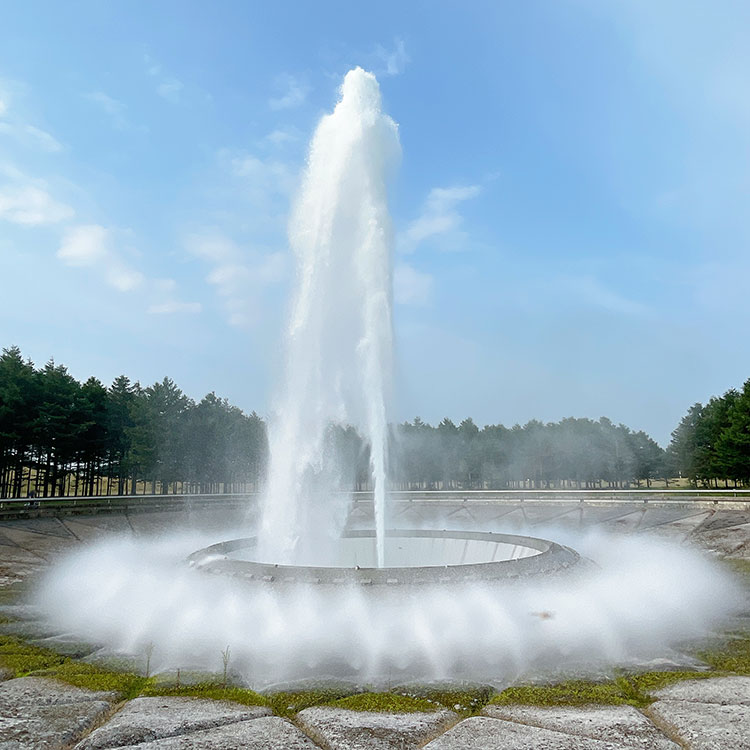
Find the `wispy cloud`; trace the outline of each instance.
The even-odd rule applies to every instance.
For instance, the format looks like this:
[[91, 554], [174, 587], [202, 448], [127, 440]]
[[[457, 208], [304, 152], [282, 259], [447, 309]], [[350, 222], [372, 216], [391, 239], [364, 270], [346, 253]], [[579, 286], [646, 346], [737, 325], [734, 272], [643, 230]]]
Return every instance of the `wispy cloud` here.
[[203, 310], [200, 302], [187, 302], [179, 299], [177, 291], [177, 282], [173, 279], [157, 279], [150, 282], [150, 290], [153, 301], [147, 309], [148, 313], [154, 315], [198, 314]]
[[418, 270], [405, 262], [401, 261], [396, 264], [394, 272], [394, 297], [397, 304], [420, 307], [427, 305], [431, 297], [434, 280], [432, 275]]
[[84, 94], [84, 98], [94, 103], [102, 109], [110, 118], [113, 126], [117, 129], [122, 130], [128, 128], [128, 123], [125, 117], [126, 105], [122, 102], [101, 91]]
[[29, 135], [46, 151], [52, 153], [61, 151], [63, 148], [61, 143], [48, 132], [32, 125], [25, 125], [25, 132]]
[[293, 189], [296, 179], [296, 174], [292, 168], [287, 162], [272, 158], [262, 158], [252, 154], [241, 153], [221, 152], [220, 157], [227, 162], [232, 174], [245, 180], [252, 190], [267, 194], [286, 195]]
[[257, 298], [259, 294], [265, 287], [279, 283], [285, 278], [287, 270], [287, 258], [285, 253], [273, 252], [262, 254], [245, 250], [232, 240], [219, 232], [188, 236], [186, 244], [187, 249], [190, 254], [207, 262], [211, 266], [205, 280], [214, 287], [222, 301], [229, 324], [234, 326], [245, 327], [256, 323], [260, 310]]
[[0, 132], [7, 134], [24, 145], [34, 148], [40, 148], [50, 154], [64, 150], [62, 144], [50, 133], [30, 123], [23, 117], [12, 111], [8, 103], [8, 97], [4, 92], [0, 92]]
[[602, 281], [593, 276], [584, 275], [577, 277], [567, 277], [559, 280], [562, 288], [578, 302], [610, 312], [627, 315], [641, 315], [647, 312], [647, 307], [638, 301], [630, 299], [605, 285]]
[[310, 91], [310, 87], [296, 77], [288, 74], [284, 74], [277, 77], [274, 82], [274, 87], [279, 93], [275, 96], [269, 99], [268, 105], [273, 110], [280, 110], [293, 108], [299, 106], [304, 103]]
[[[463, 221], [463, 217], [457, 209], [460, 204], [479, 195], [482, 188], [478, 185], [459, 185], [446, 188], [434, 188], [430, 191], [419, 216], [410, 223], [398, 239], [398, 247], [401, 252], [409, 253], [414, 251], [424, 241], [439, 235], [456, 235]], [[462, 237], [455, 237], [456, 241]]]
[[377, 46], [375, 54], [385, 66], [384, 74], [391, 76], [400, 75], [411, 60], [406, 51], [403, 39], [395, 38], [393, 49], [388, 49], [380, 45]]
[[0, 189], [0, 219], [12, 223], [31, 226], [57, 223], [72, 218], [75, 213], [71, 207], [54, 199], [47, 190], [42, 187], [32, 184], [16, 184], [7, 185]]
[[301, 136], [298, 130], [288, 127], [275, 129], [262, 138], [262, 145], [269, 145], [276, 148], [282, 147], [288, 144], [298, 142]]
[[146, 53], [144, 59], [148, 75], [156, 81], [156, 93], [166, 100], [172, 103], [178, 103], [180, 100], [185, 87], [183, 82], [163, 69], [162, 65], [156, 61], [150, 55]]
[[144, 277], [142, 273], [131, 267], [116, 248], [112, 230], [96, 224], [76, 226], [65, 232], [56, 256], [66, 265], [73, 267], [94, 269], [100, 273], [106, 283], [121, 292], [133, 291], [143, 283]]
[[202, 311], [202, 307], [201, 303], [195, 302], [185, 302], [177, 300], [169, 300], [169, 301], [152, 304], [147, 310], [149, 314], [165, 315], [178, 314], [197, 314]]

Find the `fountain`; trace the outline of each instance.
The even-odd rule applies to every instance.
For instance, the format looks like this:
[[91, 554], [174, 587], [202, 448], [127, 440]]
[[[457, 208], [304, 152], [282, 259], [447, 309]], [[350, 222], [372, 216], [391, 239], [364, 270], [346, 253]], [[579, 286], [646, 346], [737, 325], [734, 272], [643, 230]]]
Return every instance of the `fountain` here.
[[384, 566], [387, 412], [392, 350], [392, 288], [391, 271], [392, 234], [387, 201], [387, 183], [401, 154], [396, 124], [382, 112], [379, 86], [374, 76], [357, 67], [345, 76], [336, 110], [321, 119], [311, 143], [308, 164], [289, 226], [289, 241], [297, 261], [297, 282], [286, 339], [287, 353], [285, 378], [270, 433], [270, 468], [259, 537], [259, 550], [281, 562], [299, 561], [337, 533], [346, 519], [335, 501], [335, 484], [350, 467], [326, 466], [325, 435], [331, 421], [354, 425], [369, 445], [374, 500], [378, 567]]
[[[467, 504], [454, 497], [451, 509], [430, 508], [429, 520], [405, 522], [406, 528], [388, 528], [386, 508], [388, 410], [392, 349], [391, 254], [393, 247], [386, 188], [401, 155], [396, 124], [382, 112], [376, 77], [358, 68], [346, 74], [337, 106], [318, 125], [289, 227], [289, 241], [297, 260], [297, 277], [286, 340], [286, 364], [270, 432], [271, 464], [259, 523], [245, 526], [213, 506], [194, 529], [165, 521], [160, 533], [103, 537], [58, 560], [37, 593], [41, 610], [67, 632], [126, 654], [154, 652], [153, 668], [215, 667], [218, 656], [231, 647], [233, 667], [254, 687], [319, 675], [345, 676], [375, 684], [389, 684], [395, 679], [472, 679], [501, 685], [518, 676], [578, 663], [605, 665], [661, 655], [677, 640], [700, 636], [731, 608], [734, 589], [708, 561], [692, 551], [643, 538], [605, 536], [583, 526], [583, 509], [573, 530], [558, 521], [533, 531], [557, 542], [526, 535], [526, 526], [512, 527], [504, 510], [474, 525], [456, 520]], [[375, 521], [359, 527], [352, 519], [342, 487], [351, 483], [350, 468], [332, 458], [325, 444], [331, 421], [353, 425], [368, 445]], [[555, 507], [548, 517], [565, 516]]]
[[[308, 163], [289, 225], [289, 241], [297, 262], [296, 285], [286, 340], [286, 369], [275, 418], [270, 427], [270, 468], [257, 537], [216, 544], [190, 557], [196, 568], [261, 581], [402, 583], [471, 581], [563, 570], [580, 562], [576, 552], [547, 541], [491, 534], [386, 529], [387, 437], [387, 408], [392, 352], [392, 234], [387, 201], [387, 184], [400, 154], [397, 125], [381, 111], [381, 95], [375, 76], [358, 67], [346, 74], [334, 112], [321, 119], [311, 142]], [[347, 511], [336, 486], [350, 467], [328, 464], [324, 439], [330, 422], [347, 422], [355, 426], [370, 450], [375, 530], [343, 534]]]

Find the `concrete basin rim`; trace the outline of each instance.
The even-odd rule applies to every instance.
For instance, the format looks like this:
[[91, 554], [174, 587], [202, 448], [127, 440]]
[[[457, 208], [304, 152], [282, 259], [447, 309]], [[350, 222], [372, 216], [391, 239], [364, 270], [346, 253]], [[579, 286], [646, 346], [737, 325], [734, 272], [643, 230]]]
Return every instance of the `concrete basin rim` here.
[[[388, 537], [446, 538], [484, 541], [516, 545], [538, 550], [536, 555], [516, 559], [463, 564], [378, 568], [366, 567], [303, 566], [229, 559], [228, 554], [244, 549], [253, 549], [257, 537], [251, 536], [220, 542], [192, 553], [187, 559], [188, 564], [206, 572], [258, 582], [341, 584], [417, 584], [504, 580], [537, 575], [560, 573], [581, 563], [580, 555], [571, 548], [546, 539], [514, 534], [458, 530], [389, 529], [385, 532]], [[374, 530], [349, 530], [342, 536], [352, 538], [370, 538], [375, 536]]]

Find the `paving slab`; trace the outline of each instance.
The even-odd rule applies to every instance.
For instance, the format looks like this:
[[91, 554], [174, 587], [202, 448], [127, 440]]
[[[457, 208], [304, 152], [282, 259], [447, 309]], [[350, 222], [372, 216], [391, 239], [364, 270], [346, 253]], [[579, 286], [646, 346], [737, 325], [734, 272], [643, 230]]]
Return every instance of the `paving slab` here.
[[646, 711], [658, 724], [681, 738], [691, 750], [750, 750], [750, 705], [724, 705], [713, 703], [702, 703], [690, 700], [660, 700], [650, 706]]
[[246, 721], [237, 722], [219, 727], [178, 736], [133, 745], [119, 746], [118, 750], [235, 750], [239, 748], [243, 750], [321, 750], [318, 746], [287, 720], [277, 717], [269, 716]]
[[514, 705], [515, 706], [488, 706], [483, 709], [482, 714], [489, 717], [547, 729], [571, 735], [618, 743], [623, 747], [638, 748], [645, 750], [678, 750], [679, 746], [664, 736], [650, 720], [632, 706], [577, 706], [543, 707]]
[[79, 659], [89, 655], [101, 647], [82, 641], [74, 635], [64, 634], [49, 637], [29, 640], [29, 644], [54, 651], [55, 653], [75, 659]]
[[272, 711], [265, 707], [249, 707], [226, 701], [217, 701], [186, 697], [142, 697], [130, 701], [109, 721], [76, 746], [78, 750], [102, 750], [168, 738], [270, 715]]
[[436, 739], [424, 746], [424, 750], [622, 750], [629, 747], [620, 743], [593, 739], [483, 716], [467, 718]]
[[11, 621], [18, 620], [38, 620], [42, 614], [40, 608], [34, 605], [26, 603], [8, 603], [4, 604], [0, 604], [0, 617]]
[[652, 693], [653, 696], [661, 700], [697, 701], [703, 703], [711, 703], [723, 705], [741, 705], [750, 706], [750, 677], [735, 676], [699, 680], [691, 680], [679, 682]]
[[444, 710], [428, 713], [413, 713], [395, 714], [353, 711], [335, 708], [316, 707], [306, 709], [297, 714], [297, 724], [315, 740], [330, 750], [408, 750], [421, 747], [429, 740], [438, 735], [454, 723], [459, 718], [455, 712]]
[[111, 708], [113, 697], [111, 693], [103, 693], [84, 690], [48, 679], [28, 677], [15, 679], [0, 683], [0, 750], [20, 750], [25, 747], [37, 750], [55, 750], [68, 747], [104, 717]]
[[29, 620], [18, 620], [0, 624], [0, 635], [9, 635], [24, 639], [42, 639], [59, 635], [61, 630], [59, 626], [44, 620], [35, 621]]

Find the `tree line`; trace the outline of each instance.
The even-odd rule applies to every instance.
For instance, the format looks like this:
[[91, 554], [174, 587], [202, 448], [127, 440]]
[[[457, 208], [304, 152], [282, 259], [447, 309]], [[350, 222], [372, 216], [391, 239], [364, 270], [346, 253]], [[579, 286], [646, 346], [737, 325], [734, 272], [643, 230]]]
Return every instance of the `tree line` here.
[[[249, 415], [211, 392], [198, 403], [186, 396], [169, 377], [146, 388], [121, 375], [108, 388], [93, 376], [81, 384], [53, 360], [38, 369], [15, 346], [0, 354], [0, 497], [160, 493], [250, 492], [262, 487], [268, 460], [266, 422], [254, 412]], [[446, 418], [435, 427], [419, 419], [391, 426], [389, 473], [393, 489], [565, 489], [648, 487], [657, 479], [669, 483], [680, 476], [697, 486], [750, 485], [750, 379], [741, 391], [732, 390], [704, 405], [694, 404], [674, 432], [666, 451], [645, 433], [603, 418], [598, 420], [567, 418], [551, 424], [533, 420], [522, 426], [489, 425], [479, 428], [470, 417], [457, 424]], [[327, 464], [339, 466], [342, 489], [370, 489], [369, 448], [353, 427], [332, 424], [328, 432]]]
[[709, 487], [750, 486], [750, 378], [740, 390], [731, 389], [720, 397], [713, 397], [704, 405], [697, 403], [692, 406], [672, 434], [672, 440], [668, 449], [668, 459], [674, 468], [696, 485]]
[[51, 361], [38, 370], [30, 361], [24, 360], [18, 347], [10, 347], [0, 354], [0, 497], [126, 494], [139, 492], [165, 493], [250, 491], [258, 489], [265, 470], [268, 449], [264, 421], [255, 413], [248, 415], [211, 392], [198, 403], [187, 397], [169, 378], [145, 388], [121, 375], [107, 388], [94, 376], [81, 384], [63, 367]]

